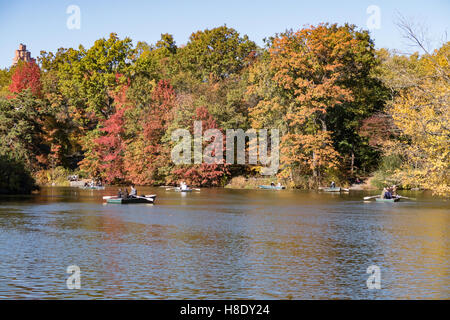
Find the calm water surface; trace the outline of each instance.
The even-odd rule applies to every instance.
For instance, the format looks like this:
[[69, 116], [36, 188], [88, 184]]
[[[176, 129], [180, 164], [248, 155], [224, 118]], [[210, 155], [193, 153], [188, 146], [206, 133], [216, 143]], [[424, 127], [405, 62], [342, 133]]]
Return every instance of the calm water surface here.
[[[162, 188], [138, 188], [139, 193], [157, 193], [156, 205], [107, 205], [102, 203], [102, 196], [116, 193], [116, 188], [99, 191], [82, 190], [75, 188], [44, 188], [40, 195], [21, 197], [0, 197], [0, 298], [16, 298], [37, 299], [43, 298], [122, 299], [354, 299], [450, 299], [450, 262], [449, 247], [450, 203], [419, 193], [402, 193], [417, 198], [416, 202], [380, 203], [360, 201], [366, 193], [356, 192], [340, 195], [294, 191], [204, 189], [200, 192], [188, 194], [166, 191]], [[72, 264], [81, 268], [81, 290], [70, 290], [66, 288], [67, 268]], [[372, 264], [381, 268], [381, 290], [368, 290], [366, 270]]]

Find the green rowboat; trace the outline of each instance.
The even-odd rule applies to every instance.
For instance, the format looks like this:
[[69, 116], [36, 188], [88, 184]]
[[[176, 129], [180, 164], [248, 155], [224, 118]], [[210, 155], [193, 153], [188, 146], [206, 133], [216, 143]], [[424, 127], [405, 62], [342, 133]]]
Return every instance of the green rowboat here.
[[83, 187], [79, 187], [85, 190], [105, 190], [105, 187], [103, 186], [81, 186]]
[[191, 192], [194, 190], [192, 189], [182, 189], [179, 187], [177, 187], [173, 189], [174, 191], [179, 192]]
[[260, 185], [259, 188], [262, 189], [276, 190], [280, 190], [285, 189], [285, 186], [278, 186], [264, 185]]
[[376, 198], [375, 200], [379, 202], [396, 202], [400, 201], [400, 198], [385, 199], [383, 198]]
[[326, 192], [341, 192], [341, 188], [340, 187], [336, 187], [332, 188], [328, 187], [329, 188], [324, 188], [323, 191]]

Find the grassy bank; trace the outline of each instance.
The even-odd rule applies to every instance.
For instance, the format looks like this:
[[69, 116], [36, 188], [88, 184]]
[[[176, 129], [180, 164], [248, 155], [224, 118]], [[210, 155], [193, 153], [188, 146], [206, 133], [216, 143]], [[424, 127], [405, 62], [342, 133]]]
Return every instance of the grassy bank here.
[[314, 177], [310, 176], [295, 176], [293, 181], [286, 179], [280, 179], [276, 177], [252, 176], [248, 177], [242, 176], [239, 176], [232, 178], [230, 182], [224, 188], [239, 189], [257, 189], [261, 185], [269, 185], [272, 183], [277, 184], [279, 183], [289, 189], [315, 190], [323, 186], [327, 186], [332, 182], [330, 181], [335, 181], [336, 185], [343, 187], [348, 187], [349, 183], [343, 179], [335, 176], [331, 176], [319, 185]]
[[257, 189], [259, 185], [270, 185], [272, 182], [276, 184], [279, 182], [276, 178], [251, 177], [247, 178], [243, 176], [238, 176], [231, 179], [230, 183], [225, 186], [225, 188], [236, 189]]
[[70, 182], [68, 179], [69, 176], [74, 175], [78, 175], [79, 179], [83, 179], [83, 174], [79, 170], [75, 171], [70, 170], [61, 166], [59, 166], [52, 169], [38, 171], [33, 175], [35, 179], [37, 184], [41, 186], [60, 186], [62, 187], [66, 186], [70, 186]]

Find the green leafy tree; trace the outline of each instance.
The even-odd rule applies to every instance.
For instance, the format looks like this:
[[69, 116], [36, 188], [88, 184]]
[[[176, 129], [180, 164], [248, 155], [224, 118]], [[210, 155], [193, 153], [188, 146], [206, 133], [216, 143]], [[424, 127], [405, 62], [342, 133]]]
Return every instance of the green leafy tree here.
[[257, 48], [256, 44], [245, 35], [242, 38], [239, 33], [234, 29], [222, 26], [210, 30], [198, 31], [192, 34], [187, 45], [183, 48], [179, 49], [179, 57], [182, 68], [190, 72], [197, 79], [202, 81], [211, 80], [215, 81], [226, 78], [233, 74], [238, 73], [251, 62], [252, 54]]
[[0, 98], [4, 98], [11, 95], [9, 89], [9, 87], [11, 83], [11, 69], [0, 69]]
[[45, 144], [43, 139], [44, 133], [41, 119], [42, 119], [44, 107], [42, 101], [33, 96], [30, 90], [28, 89], [18, 93], [14, 99], [0, 99], [0, 154], [23, 163], [32, 170], [37, 170], [45, 161], [48, 148]]

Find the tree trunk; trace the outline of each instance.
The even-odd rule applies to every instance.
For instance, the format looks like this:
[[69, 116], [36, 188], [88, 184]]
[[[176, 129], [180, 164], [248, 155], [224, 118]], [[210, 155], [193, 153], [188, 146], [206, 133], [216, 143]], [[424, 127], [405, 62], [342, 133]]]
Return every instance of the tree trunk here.
[[355, 156], [353, 150], [351, 153], [351, 174], [353, 178], [354, 170], [354, 164]]
[[316, 177], [317, 176], [316, 167], [316, 154], [313, 150], [312, 158], [313, 156], [313, 162], [312, 167], [313, 173], [313, 177]]
[[322, 125], [322, 131], [325, 132], [327, 131], [327, 126], [325, 121], [321, 119], [319, 119]]

